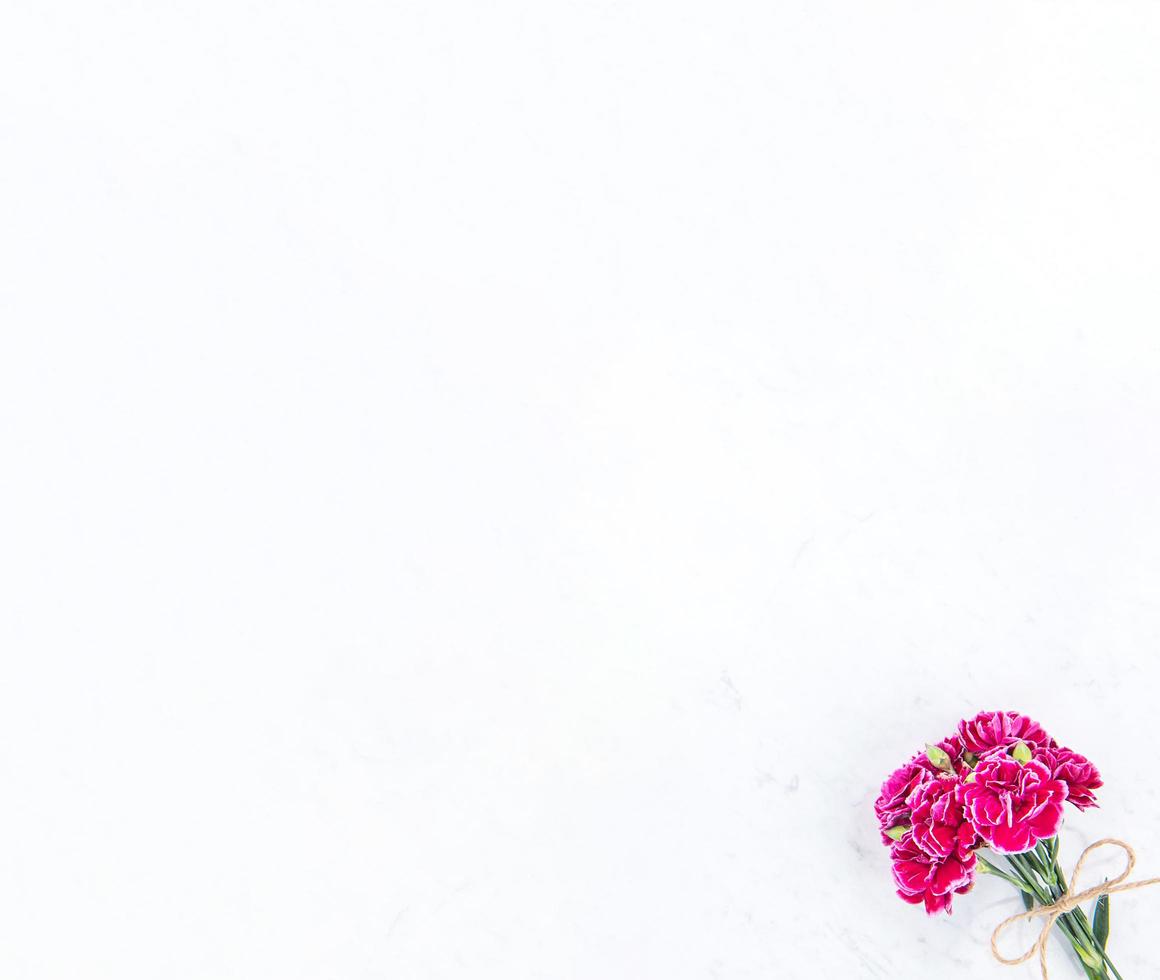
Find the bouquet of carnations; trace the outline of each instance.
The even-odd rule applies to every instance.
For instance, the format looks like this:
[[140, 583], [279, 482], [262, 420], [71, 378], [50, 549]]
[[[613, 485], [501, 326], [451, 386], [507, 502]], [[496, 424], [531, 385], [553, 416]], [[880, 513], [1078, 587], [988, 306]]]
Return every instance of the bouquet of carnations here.
[[[883, 843], [889, 847], [899, 897], [912, 904], [923, 904], [929, 914], [951, 910], [952, 896], [968, 892], [977, 873], [994, 874], [1020, 890], [1026, 910], [1001, 924], [991, 942], [995, 957], [1005, 963], [1021, 963], [1037, 953], [1046, 978], [1046, 941], [1053, 924], [1060, 928], [1091, 980], [1121, 978], [1107, 954], [1109, 893], [1153, 882], [1123, 883], [1135, 861], [1130, 848], [1118, 841], [1100, 841], [1123, 847], [1128, 856], [1128, 869], [1110, 883], [1080, 893], [1076, 887], [1080, 865], [1069, 884], [1059, 866], [1059, 836], [1065, 802], [1082, 811], [1096, 805], [1094, 791], [1102, 785], [1100, 774], [1087, 758], [1057, 743], [1038, 723], [1016, 712], [985, 712], [959, 723], [954, 734], [921, 752], [887, 778], [875, 806]], [[1001, 930], [1015, 921], [1039, 917], [1047, 920], [1039, 941], [1023, 956], [1012, 960], [1001, 955], [995, 943]], [[1091, 920], [1078, 904], [1089, 897], [1096, 901]], [[984, 846], [994, 852], [991, 861], [978, 852]]]

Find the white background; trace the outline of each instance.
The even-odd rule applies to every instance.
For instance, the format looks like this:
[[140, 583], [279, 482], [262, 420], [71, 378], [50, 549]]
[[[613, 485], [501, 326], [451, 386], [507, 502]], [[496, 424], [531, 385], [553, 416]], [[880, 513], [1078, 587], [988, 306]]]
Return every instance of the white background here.
[[[886, 772], [968, 712], [997, 707], [1027, 711], [1104, 769], [1103, 809], [1070, 820], [1063, 858], [1108, 832], [1136, 843], [1144, 875], [1160, 873], [1160, 785], [1153, 732], [1160, 637], [1160, 336], [1158, 332], [1160, 8], [1145, 2], [724, 2], [601, 0], [64, 2], [15, 0], [3, 6], [0, 40], [0, 971], [5, 980], [626, 980], [1034, 977], [990, 962], [985, 937], [1018, 903], [1010, 887], [989, 879], [937, 921], [895, 899], [869, 807]], [[1127, 978], [1155, 976], [1158, 889], [1113, 901], [1112, 950]], [[1057, 945], [1053, 977], [1078, 976]]]

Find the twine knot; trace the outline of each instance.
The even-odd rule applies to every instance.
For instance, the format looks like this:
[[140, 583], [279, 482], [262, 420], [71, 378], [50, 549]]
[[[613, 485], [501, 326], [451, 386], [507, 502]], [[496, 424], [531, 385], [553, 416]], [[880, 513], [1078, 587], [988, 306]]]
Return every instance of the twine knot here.
[[[1131, 846], [1118, 839], [1106, 838], [1093, 843], [1083, 851], [1076, 865], [1066, 892], [1053, 904], [1035, 907], [1007, 918], [996, 927], [991, 938], [991, 951], [996, 960], [1007, 965], [1019, 965], [1029, 960], [1038, 953], [1043, 980], [1049, 980], [1046, 952], [1052, 928], [1059, 917], [1100, 896], [1137, 889], [1160, 883], [1160, 877], [1130, 882], [1126, 881], [1135, 866], [1136, 856]], [[1076, 891], [1079, 877], [1086, 861], [1091, 853], [1106, 845], [1118, 846], [1126, 855], [1126, 866], [1119, 875], [1105, 882], [1082, 891]], [[1040, 934], [1029, 949], [1018, 958], [1007, 958], [998, 951], [998, 938], [1009, 926], [1021, 921], [1029, 921], [1038, 918], [1046, 919]]]

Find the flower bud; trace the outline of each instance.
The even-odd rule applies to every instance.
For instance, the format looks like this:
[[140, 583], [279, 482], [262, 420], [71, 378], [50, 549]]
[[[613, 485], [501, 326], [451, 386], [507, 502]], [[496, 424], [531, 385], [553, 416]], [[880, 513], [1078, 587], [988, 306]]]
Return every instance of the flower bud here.
[[1021, 765], [1022, 765], [1032, 760], [1032, 754], [1031, 750], [1027, 744], [1020, 740], [1015, 745], [1012, 750], [1012, 757]]
[[908, 824], [903, 824], [891, 828], [885, 831], [885, 834], [894, 841], [899, 841], [912, 827]]
[[1101, 957], [1093, 951], [1076, 945], [1076, 951], [1081, 960], [1093, 971], [1097, 971], [1102, 969], [1103, 962]]
[[935, 745], [928, 744], [926, 747], [926, 755], [929, 761], [940, 770], [954, 774], [954, 768], [951, 760], [946, 751]]

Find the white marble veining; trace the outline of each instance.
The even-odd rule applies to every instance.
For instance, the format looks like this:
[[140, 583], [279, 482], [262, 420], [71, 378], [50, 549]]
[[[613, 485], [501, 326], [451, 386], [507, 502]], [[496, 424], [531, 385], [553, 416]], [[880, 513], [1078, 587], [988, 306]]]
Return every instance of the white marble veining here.
[[[1160, 336], [1157, 327], [1160, 6], [1135, 0], [1106, 4], [650, 0], [126, 3], [10, 3], [0, 35], [0, 461], [0, 978], [16, 980], [1030, 980], [1036, 971], [992, 964], [985, 944], [994, 923], [1020, 906], [1009, 886], [987, 879], [938, 920], [895, 899], [870, 804], [890, 768], [979, 708], [1021, 709], [1097, 762], [1106, 777], [1101, 809], [1067, 819], [1063, 860], [1108, 833], [1136, 843], [1142, 874], [1160, 874], [1160, 775], [1153, 766], [1160, 635]], [[1113, 900], [1111, 949], [1128, 980], [1160, 976], [1159, 889]], [[1055, 980], [1080, 976], [1057, 946]]]

